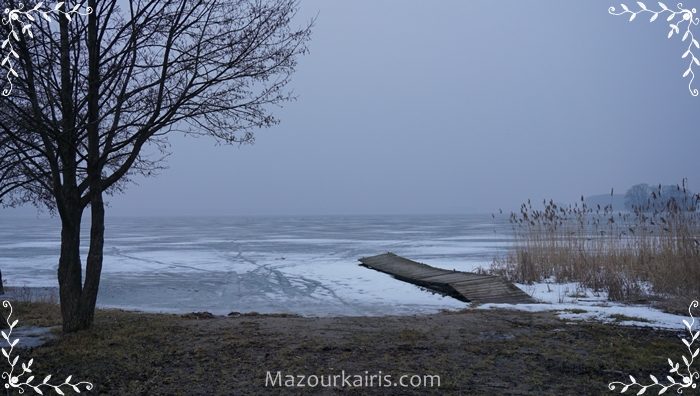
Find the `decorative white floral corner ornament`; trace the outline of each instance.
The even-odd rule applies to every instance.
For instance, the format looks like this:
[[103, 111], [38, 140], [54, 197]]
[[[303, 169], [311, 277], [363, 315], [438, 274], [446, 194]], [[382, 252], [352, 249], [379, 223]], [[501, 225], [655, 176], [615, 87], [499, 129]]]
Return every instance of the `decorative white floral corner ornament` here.
[[684, 7], [682, 2], [676, 5], [677, 11], [670, 8], [663, 2], [658, 2], [659, 10], [655, 10], [647, 8], [646, 4], [640, 1], [636, 1], [639, 9], [635, 11], [631, 10], [626, 4], [621, 4], [622, 11], [618, 12], [615, 7], [609, 7], [608, 12], [612, 15], [618, 16], [623, 15], [629, 15], [629, 22], [634, 21], [639, 14], [650, 14], [650, 22], [656, 21], [660, 16], [664, 16], [669, 24], [670, 29], [668, 35], [669, 39], [676, 35], [680, 35], [683, 28], [682, 42], [688, 41], [688, 46], [686, 50], [682, 55], [682, 59], [689, 59], [687, 68], [682, 75], [685, 78], [689, 77], [690, 79], [688, 86], [691, 95], [698, 96], [700, 93], [697, 88], [692, 87], [695, 77], [694, 66], [700, 66], [700, 61], [696, 56], [694, 51], [700, 49], [700, 42], [695, 38], [692, 28], [700, 24], [700, 19], [696, 17], [696, 8], [689, 9]]
[[6, 380], [4, 386], [6, 390], [15, 389], [20, 393], [24, 393], [25, 389], [31, 389], [39, 395], [43, 395], [42, 388], [51, 389], [58, 395], [64, 395], [63, 387], [70, 388], [77, 393], [81, 392], [81, 386], [86, 390], [90, 390], [94, 387], [92, 383], [83, 381], [75, 383], [71, 382], [73, 375], [69, 375], [62, 383], [57, 384], [53, 384], [49, 382], [52, 376], [48, 375], [40, 382], [32, 383], [35, 377], [32, 373], [31, 367], [34, 359], [30, 359], [27, 364], [21, 362], [21, 373], [17, 365], [19, 359], [19, 355], [13, 355], [14, 349], [20, 339], [11, 339], [12, 331], [18, 323], [18, 319], [10, 322], [13, 310], [9, 301], [5, 300], [2, 304], [4, 308], [10, 308], [6, 320], [9, 330], [0, 332], [7, 344], [8, 348], [2, 348], [2, 355], [5, 357], [10, 368], [2, 373], [2, 378]]
[[3, 89], [2, 95], [9, 96], [13, 88], [12, 80], [19, 77], [17, 72], [14, 68], [13, 59], [19, 59], [19, 55], [15, 49], [13, 44], [20, 41], [20, 35], [26, 35], [33, 39], [32, 24], [36, 19], [39, 16], [49, 22], [54, 21], [62, 16], [71, 22], [74, 14], [85, 16], [93, 12], [92, 8], [86, 6], [84, 11], [79, 11], [83, 4], [79, 3], [69, 10], [65, 6], [65, 2], [58, 2], [52, 7], [46, 8], [43, 2], [39, 2], [33, 7], [25, 10], [25, 5], [21, 2], [16, 9], [5, 8], [2, 20], [3, 25], [9, 26], [9, 31], [6, 38], [2, 42], [0, 55], [2, 58], [0, 65], [6, 72], [6, 79], [10, 87]]
[[688, 309], [691, 321], [683, 320], [683, 323], [687, 329], [689, 334], [689, 339], [683, 338], [682, 341], [688, 350], [688, 355], [682, 355], [682, 359], [684, 366], [682, 368], [679, 362], [675, 362], [669, 358], [668, 362], [670, 366], [669, 374], [666, 378], [667, 382], [661, 382], [654, 375], [650, 375], [651, 383], [647, 385], [640, 384], [633, 376], [629, 375], [630, 383], [616, 382], [611, 382], [608, 386], [610, 390], [616, 390], [618, 386], [622, 386], [620, 393], [624, 393], [631, 388], [634, 389], [639, 388], [637, 395], [642, 395], [650, 388], [659, 387], [658, 395], [663, 394], [670, 389], [676, 388], [676, 393], [682, 394], [684, 389], [696, 389], [697, 385], [696, 380], [700, 379], [700, 373], [692, 368], [694, 361], [700, 354], [700, 348], [693, 348], [693, 344], [700, 338], [700, 331], [694, 332], [695, 319], [692, 313], [692, 309], [698, 307], [699, 303], [696, 299], [690, 305]]

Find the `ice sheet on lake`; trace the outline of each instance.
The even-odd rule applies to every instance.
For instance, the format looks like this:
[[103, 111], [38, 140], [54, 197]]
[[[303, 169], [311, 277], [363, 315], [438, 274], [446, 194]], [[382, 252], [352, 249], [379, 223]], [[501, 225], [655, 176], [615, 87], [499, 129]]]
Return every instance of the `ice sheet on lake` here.
[[[202, 311], [224, 314], [232, 311], [285, 312], [307, 315], [375, 315], [425, 313], [466, 307], [463, 302], [427, 291], [357, 265], [360, 257], [391, 251], [448, 268], [467, 270], [488, 266], [494, 252], [510, 243], [509, 237], [493, 233], [493, 225], [484, 226], [484, 216], [449, 217], [445, 216], [417, 217], [379, 216], [375, 217], [329, 217], [295, 218], [291, 217], [223, 218], [108, 219], [102, 282], [98, 301], [100, 305], [155, 311], [181, 312]], [[58, 223], [54, 221], [3, 219], [0, 225], [0, 263], [6, 282], [20, 286], [55, 286], [59, 243]]]
[[[307, 218], [288, 217], [176, 218], [134, 218], [108, 219], [103, 274], [98, 301], [100, 305], [151, 311], [179, 312], [206, 311], [218, 314], [254, 311], [264, 313], [283, 312], [307, 315], [378, 315], [427, 313], [467, 307], [465, 303], [435, 294], [358, 265], [358, 258], [390, 251], [441, 268], [468, 271], [485, 268], [512, 243], [507, 223], [492, 224], [487, 216], [373, 216], [339, 217], [323, 216]], [[27, 219], [0, 219], [0, 263], [5, 283], [16, 286], [55, 287], [59, 244], [59, 224], [55, 220]], [[606, 295], [579, 288], [574, 284], [542, 284], [518, 286], [546, 304], [506, 305], [486, 305], [481, 308], [507, 308], [529, 310], [555, 310], [565, 319], [613, 320], [612, 315], [643, 318], [649, 322], [630, 321], [626, 324], [674, 328], [681, 327], [683, 317], [667, 314], [645, 307], [632, 307], [606, 302]], [[83, 258], [88, 253], [83, 245]]]

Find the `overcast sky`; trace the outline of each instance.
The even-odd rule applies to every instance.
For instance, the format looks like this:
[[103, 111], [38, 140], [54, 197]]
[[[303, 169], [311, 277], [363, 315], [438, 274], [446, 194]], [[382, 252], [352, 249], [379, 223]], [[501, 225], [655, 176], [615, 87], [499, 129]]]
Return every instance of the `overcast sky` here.
[[[169, 169], [110, 199], [110, 215], [380, 214], [403, 214], [489, 212], [516, 207], [527, 198], [571, 201], [582, 195], [624, 190], [637, 182], [674, 183], [687, 176], [693, 189], [700, 190], [698, 150], [700, 137], [695, 121], [700, 99], [690, 96], [682, 74], [686, 65], [680, 38], [667, 39], [668, 24], [662, 18], [650, 24], [647, 17], [629, 23], [626, 18], [609, 16], [610, 1], [514, 0], [385, 1], [371, 0], [303, 0], [299, 24], [319, 14], [310, 45], [311, 53], [301, 60], [292, 85], [299, 98], [278, 111], [282, 125], [257, 132], [254, 146], [218, 146], [210, 139], [173, 137]], [[33, 213], [24, 209], [5, 214]]]

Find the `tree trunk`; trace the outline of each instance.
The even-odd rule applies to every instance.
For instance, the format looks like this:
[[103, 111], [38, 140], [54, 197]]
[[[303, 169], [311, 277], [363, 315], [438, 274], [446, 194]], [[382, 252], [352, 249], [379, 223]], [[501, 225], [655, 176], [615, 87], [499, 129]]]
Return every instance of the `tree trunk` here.
[[80, 318], [81, 320], [81, 328], [87, 328], [91, 326], [93, 322], [96, 302], [99, 286], [103, 260], [104, 236], [104, 218], [105, 214], [103, 198], [101, 193], [96, 193], [91, 202], [91, 223], [90, 246], [86, 264], [86, 272], [85, 281], [82, 293]]
[[89, 328], [93, 322], [103, 260], [104, 234], [104, 216], [105, 212], [102, 194], [97, 194], [91, 201], [91, 222], [90, 245], [86, 263], [85, 279], [83, 284], [82, 277], [82, 269], [80, 255], [80, 237], [81, 211], [76, 211], [69, 215], [65, 214], [62, 219], [62, 229], [61, 252], [58, 271], [60, 298], [64, 332], [73, 332]]
[[[64, 210], [61, 214], [63, 222], [61, 258], [59, 264], [59, 280], [64, 332], [72, 332], [89, 328], [93, 322], [103, 260], [104, 234], [104, 204], [102, 194], [102, 169], [100, 152], [99, 118], [99, 63], [100, 57], [97, 28], [97, 16], [95, 11], [88, 16], [88, 123], [87, 128], [88, 148], [87, 169], [89, 185], [89, 201], [84, 201], [76, 180], [77, 154], [74, 146], [70, 144], [63, 146], [62, 160], [67, 163], [64, 169]], [[68, 22], [60, 17], [61, 47], [61, 101], [64, 119], [63, 126], [64, 133], [70, 138], [74, 136], [76, 122], [72, 98], [73, 87], [71, 77], [70, 50]], [[91, 209], [91, 225], [89, 250], [86, 263], [84, 284], [82, 279], [80, 255], [80, 228], [82, 211], [89, 202]], [[93, 10], [97, 8], [97, 0], [89, 0], [88, 4]]]
[[59, 291], [64, 332], [72, 332], [81, 329], [80, 311], [82, 288], [82, 272], [80, 256], [80, 227], [82, 211], [78, 209], [66, 211], [61, 215], [62, 224], [61, 239], [61, 249], [58, 269]]
[[[100, 78], [99, 68], [100, 60], [100, 47], [98, 39], [97, 18], [98, 13], [94, 12], [88, 16], [87, 42], [88, 52], [88, 121], [87, 128], [88, 150], [87, 169], [89, 185], [89, 201], [91, 209], [91, 220], [90, 245], [86, 265], [85, 280], [81, 296], [79, 318], [80, 328], [88, 328], [92, 325], [99, 286], [103, 260], [104, 236], [104, 217], [105, 213], [102, 192], [102, 169], [100, 151], [100, 112], [99, 108]], [[93, 10], [97, 10], [97, 0], [88, 0], [88, 4]]]

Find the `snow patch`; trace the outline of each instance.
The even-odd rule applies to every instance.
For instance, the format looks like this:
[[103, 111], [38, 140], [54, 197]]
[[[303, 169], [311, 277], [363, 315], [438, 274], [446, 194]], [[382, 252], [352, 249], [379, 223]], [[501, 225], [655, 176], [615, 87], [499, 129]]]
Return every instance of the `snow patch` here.
[[595, 321], [630, 326], [648, 327], [673, 330], [684, 329], [683, 320], [689, 317], [666, 313], [646, 305], [629, 305], [608, 301], [607, 293], [594, 291], [577, 283], [556, 283], [547, 281], [533, 284], [515, 284], [541, 303], [533, 304], [481, 304], [478, 309], [507, 309], [534, 312], [555, 311], [561, 319], [575, 321]]

